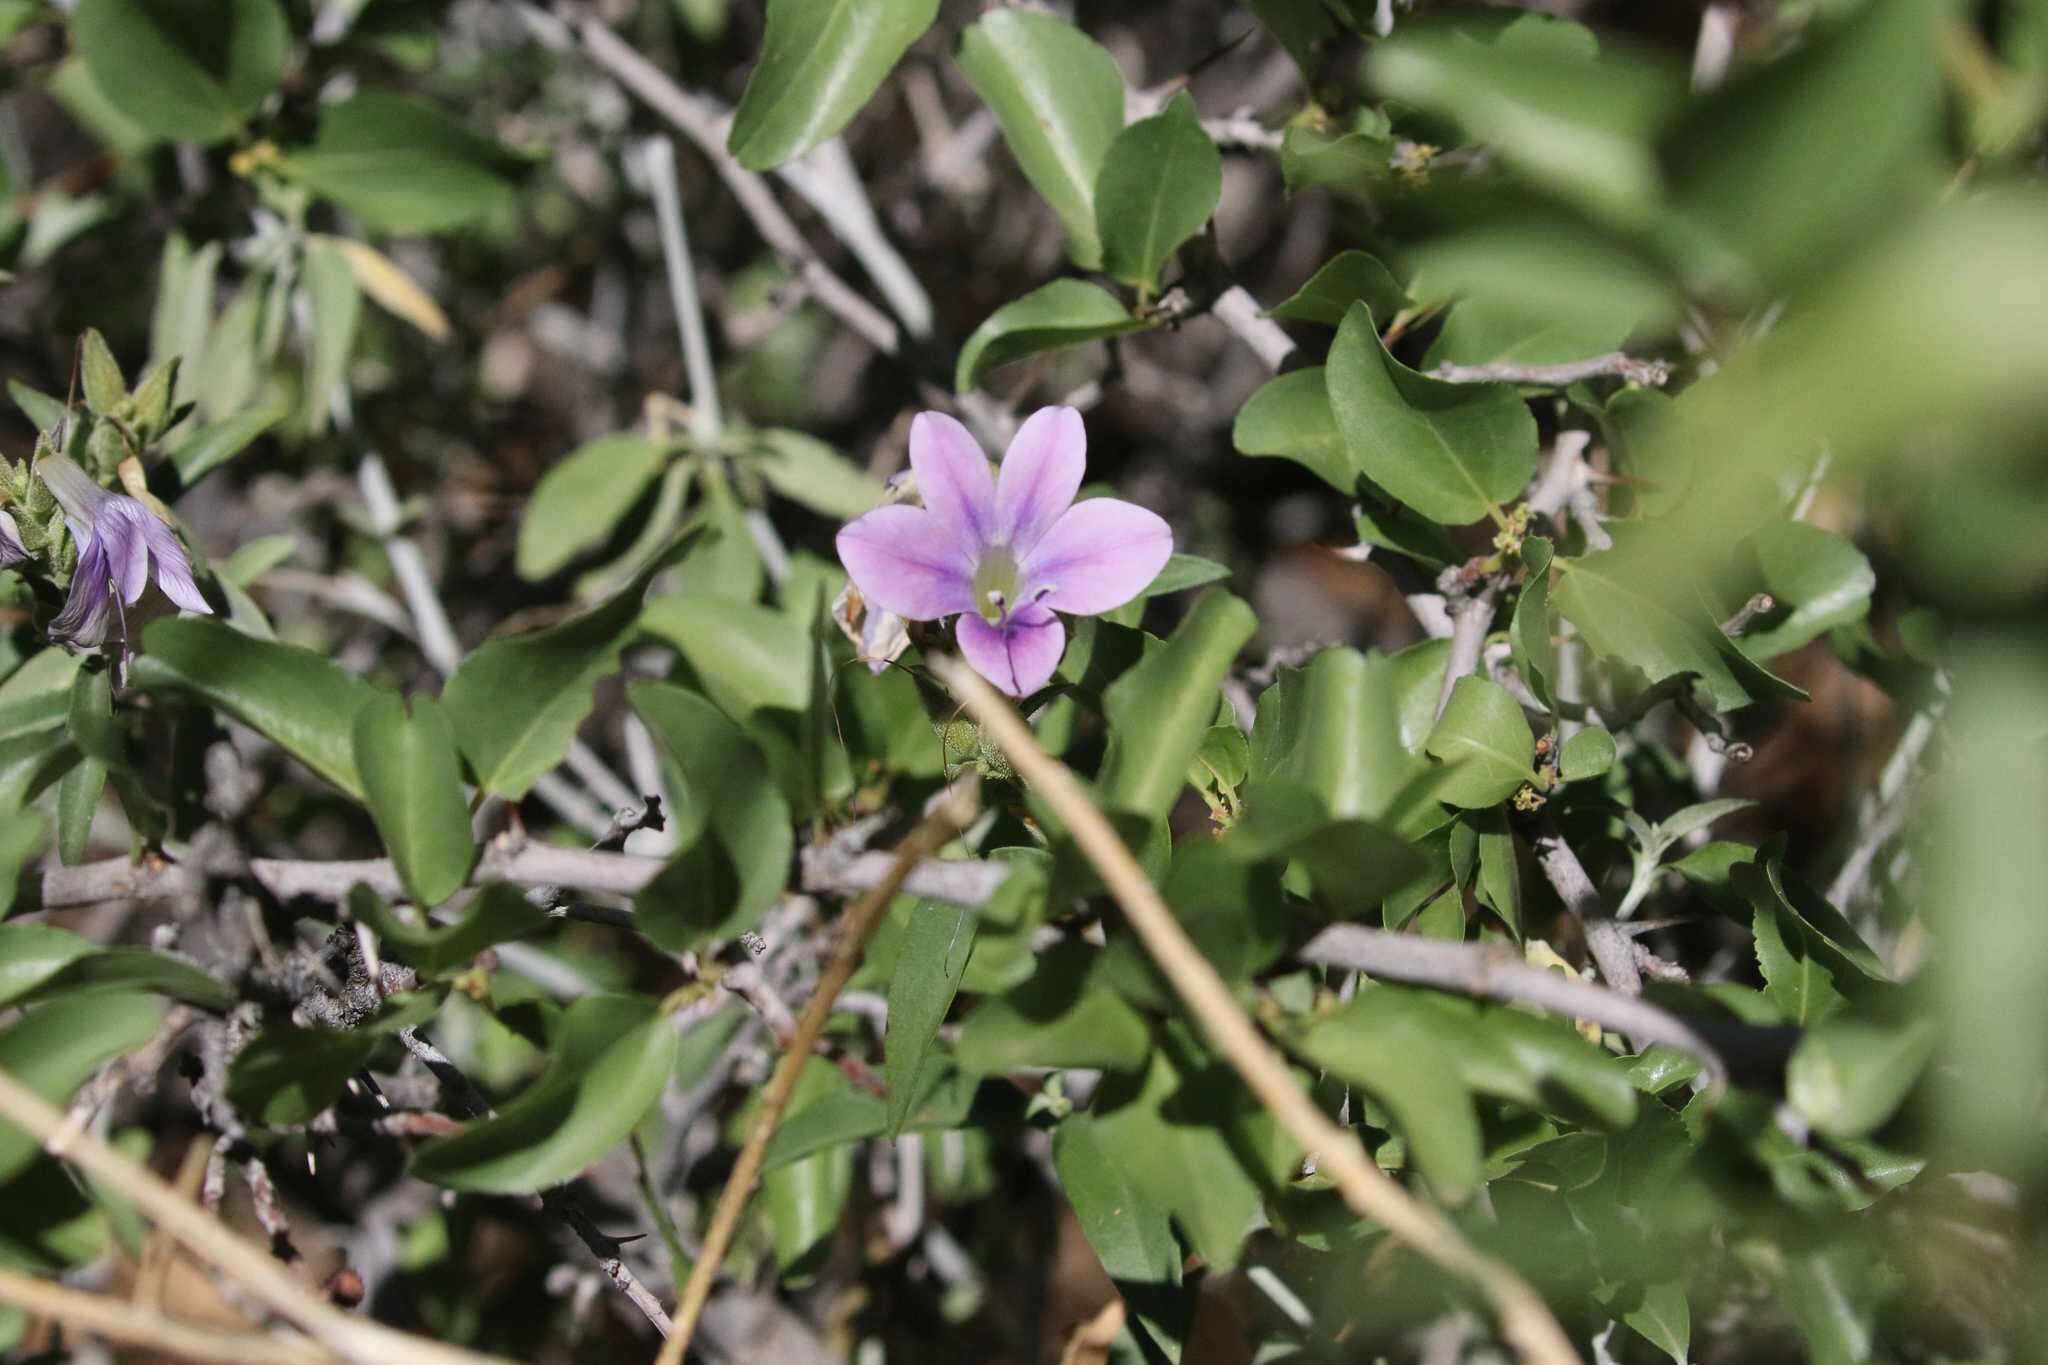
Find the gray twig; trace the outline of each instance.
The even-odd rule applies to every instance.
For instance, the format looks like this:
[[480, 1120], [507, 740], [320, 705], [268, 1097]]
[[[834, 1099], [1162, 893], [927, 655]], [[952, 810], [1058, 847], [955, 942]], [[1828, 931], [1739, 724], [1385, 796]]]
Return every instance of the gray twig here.
[[722, 429], [722, 413], [701, 304], [697, 290], [680, 190], [676, 176], [673, 143], [664, 135], [645, 139], [641, 153], [650, 193], [656, 207], [665, 266], [689, 385], [689, 399], [700, 437], [715, 439]]
[[1218, 295], [1208, 311], [1250, 348], [1268, 369], [1277, 372], [1295, 348], [1295, 344], [1278, 323], [1265, 316], [1253, 296], [1240, 286], [1232, 285]]
[[1494, 382], [1561, 387], [1599, 377], [1618, 377], [1646, 387], [1660, 387], [1670, 379], [1671, 365], [1659, 360], [1640, 360], [1618, 351], [1582, 360], [1546, 365], [1521, 365], [1501, 363], [1468, 366], [1451, 364], [1439, 365], [1428, 372], [1431, 377], [1451, 383], [1487, 383]]
[[1641, 994], [1641, 977], [1631, 939], [1608, 913], [1579, 858], [1552, 821], [1534, 842], [1539, 864], [1569, 913], [1580, 923], [1595, 963], [1610, 989], [1632, 998]]

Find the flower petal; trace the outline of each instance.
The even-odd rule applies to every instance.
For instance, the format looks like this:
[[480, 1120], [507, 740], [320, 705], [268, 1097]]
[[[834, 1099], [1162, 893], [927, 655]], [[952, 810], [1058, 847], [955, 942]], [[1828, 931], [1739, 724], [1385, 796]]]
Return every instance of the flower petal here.
[[996, 486], [996, 533], [1024, 558], [1057, 520], [1072, 504], [1086, 468], [1086, 432], [1079, 412], [1070, 407], [1045, 407], [1032, 414], [1020, 427], [1001, 463]]
[[1065, 630], [1055, 614], [1044, 607], [1027, 605], [1011, 613], [1002, 626], [993, 625], [975, 613], [963, 613], [956, 627], [956, 638], [966, 662], [995, 686], [1012, 697], [1023, 697], [1039, 690], [1050, 680], [1064, 651]]
[[966, 552], [976, 553], [990, 542], [995, 532], [994, 479], [986, 455], [969, 432], [957, 420], [937, 412], [923, 412], [913, 420], [909, 441], [909, 456], [923, 503]]
[[836, 540], [839, 556], [853, 582], [870, 604], [910, 620], [929, 620], [973, 609], [971, 561], [934, 512], [921, 508], [895, 504], [875, 509], [842, 528]]
[[124, 495], [116, 495], [106, 500], [94, 522], [93, 541], [103, 549], [111, 575], [123, 601], [132, 605], [139, 599], [148, 581], [149, 553], [144, 524], [155, 519], [138, 501]]
[[99, 539], [84, 540], [64, 608], [50, 624], [48, 632], [51, 638], [79, 644], [96, 645], [104, 638], [105, 620], [110, 600], [110, 582], [105, 553]]
[[180, 608], [202, 614], [212, 614], [212, 609], [196, 586], [190, 562], [175, 533], [166, 523], [152, 515], [143, 522], [143, 536], [156, 565], [156, 581], [167, 597]]
[[31, 558], [21, 543], [17, 525], [7, 512], [0, 510], [0, 568], [25, 561]]
[[101, 509], [115, 496], [85, 473], [77, 464], [64, 456], [47, 454], [35, 463], [33, 470], [64, 509], [68, 521], [90, 525], [97, 521]]
[[1061, 516], [1046, 533], [1022, 566], [1023, 599], [1071, 614], [1089, 615], [1108, 611], [1132, 599], [1158, 576], [1173, 552], [1172, 534], [1166, 522], [1155, 513], [1126, 501], [1104, 498], [1081, 501]]

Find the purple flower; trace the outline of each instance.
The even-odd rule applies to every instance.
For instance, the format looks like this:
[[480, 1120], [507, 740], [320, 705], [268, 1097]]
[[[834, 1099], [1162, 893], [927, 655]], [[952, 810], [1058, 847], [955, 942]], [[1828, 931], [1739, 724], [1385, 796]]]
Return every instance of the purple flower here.
[[871, 604], [910, 620], [933, 620], [957, 614], [956, 641], [969, 664], [1002, 691], [1021, 698], [1049, 681], [1064, 651], [1065, 631], [1055, 611], [1091, 616], [1129, 602], [1155, 578], [1172, 554], [1171, 530], [1159, 515], [1115, 498], [1073, 502], [1085, 470], [1086, 435], [1078, 411], [1062, 407], [1041, 409], [1023, 423], [995, 475], [973, 437], [954, 419], [931, 411], [917, 416], [910, 431], [910, 462], [925, 506], [892, 505], [873, 510], [841, 529], [836, 548], [853, 582]]
[[212, 611], [195, 585], [189, 560], [172, 529], [136, 499], [104, 489], [65, 456], [45, 456], [33, 467], [62, 508], [80, 553], [65, 606], [49, 628], [53, 638], [81, 644], [98, 644], [104, 637], [109, 605], [137, 603], [147, 585], [153, 558], [157, 584], [177, 606], [206, 615]]
[[31, 559], [20, 540], [18, 528], [11, 515], [0, 509], [0, 569]]

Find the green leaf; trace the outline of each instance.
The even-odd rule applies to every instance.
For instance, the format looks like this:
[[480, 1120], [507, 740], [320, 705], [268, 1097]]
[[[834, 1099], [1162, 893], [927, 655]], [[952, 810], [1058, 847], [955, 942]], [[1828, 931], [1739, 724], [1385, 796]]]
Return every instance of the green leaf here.
[[917, 1083], [937, 1032], [951, 1006], [974, 943], [976, 918], [964, 909], [924, 901], [915, 906], [889, 987], [883, 1075], [887, 1086], [887, 1132], [892, 1138], [901, 1134], [917, 1092]]
[[364, 799], [364, 787], [354, 759], [353, 724], [355, 714], [375, 693], [369, 685], [309, 650], [256, 639], [212, 620], [177, 618], [155, 622], [144, 632], [144, 649], [131, 668], [131, 684], [145, 690], [174, 688], [187, 691], [266, 736], [353, 798]]
[[[85, 1000], [61, 1000], [30, 1011], [0, 1034], [0, 1070], [50, 1103], [62, 1106], [77, 1088], [106, 1063], [139, 1048], [156, 1035], [165, 1010], [161, 1001], [138, 995], [114, 995]], [[12, 1179], [36, 1160], [41, 1147], [26, 1130], [7, 1123], [0, 1126], [0, 1182]]]
[[[89, 844], [93, 819], [98, 810], [107, 780], [107, 765], [90, 758], [83, 758], [59, 778], [57, 797], [58, 859], [66, 866], [76, 865], [83, 859]], [[46, 823], [39, 812], [30, 811], [23, 822], [39, 843], [46, 830]]]
[[836, 1088], [789, 1114], [778, 1128], [764, 1156], [764, 1171], [771, 1171], [818, 1153], [876, 1137], [960, 1129], [967, 1121], [977, 1089], [977, 1079], [943, 1066], [924, 1070], [913, 1090], [905, 1096], [900, 1128], [889, 1114], [897, 1105], [893, 1085], [887, 1101], [857, 1087], [843, 1075], [836, 1078]]
[[508, 1194], [532, 1193], [571, 1180], [627, 1136], [662, 1093], [674, 1063], [678, 1036], [674, 1022], [647, 996], [599, 995], [577, 999], [563, 1012], [544, 1073], [495, 1115], [472, 1122], [461, 1133], [424, 1142], [413, 1155], [411, 1171], [421, 1179], [459, 1190]]
[[1367, 77], [1380, 94], [1453, 119], [1472, 141], [1483, 143], [1514, 174], [1609, 221], [1632, 226], [1649, 221], [1662, 189], [1650, 138], [1684, 95], [1683, 73], [1645, 50], [1620, 53], [1611, 59], [1589, 60], [1579, 44], [1530, 39], [1535, 30], [1499, 31], [1494, 42], [1474, 41], [1476, 26], [1411, 25], [1371, 51]]
[[1193, 1058], [1175, 1056], [1168, 1047], [1157, 1047], [1143, 1071], [1105, 1076], [1089, 1122], [1101, 1160], [1120, 1174], [1135, 1195], [1140, 1217], [1156, 1217], [1152, 1210], [1164, 1210], [1184, 1229], [1190, 1248], [1216, 1271], [1236, 1264], [1245, 1238], [1263, 1218], [1262, 1195], [1232, 1139], [1246, 1137], [1243, 1111], [1230, 1109], [1242, 1092], [1194, 1069]]
[[641, 616], [641, 627], [673, 644], [689, 663], [706, 693], [730, 716], [744, 723], [761, 707], [801, 713], [809, 710], [818, 647], [803, 621], [775, 609], [685, 591], [647, 601]]
[[70, 22], [70, 32], [101, 95], [120, 113], [166, 138], [204, 143], [220, 141], [239, 131], [247, 115], [278, 85], [288, 54], [290, 37], [283, 12], [275, 0], [83, 0]]
[[1600, 776], [1612, 767], [1616, 759], [1616, 747], [1612, 734], [1598, 726], [1587, 726], [1566, 740], [1559, 754], [1559, 777], [1567, 782], [1584, 780]]
[[374, 229], [396, 233], [433, 233], [455, 228], [508, 206], [513, 189], [500, 170], [508, 161], [507, 151], [432, 104], [379, 89], [365, 90], [323, 110], [318, 133], [310, 149], [285, 154], [274, 163], [280, 172], [358, 216]]
[[[852, 1189], [852, 1151], [841, 1143], [765, 1173], [755, 1203], [756, 1217], [764, 1224], [777, 1267], [787, 1276], [795, 1268], [800, 1275], [839, 1225]], [[808, 1058], [790, 1100], [792, 1120], [844, 1087], [844, 1079], [825, 1059]], [[740, 1110], [740, 1124], [751, 1124], [757, 1105], [751, 1104]]]
[[1354, 305], [1340, 328], [1327, 364], [1329, 399], [1354, 465], [1396, 498], [1432, 521], [1460, 525], [1494, 513], [1519, 495], [1533, 473], [1539, 453], [1534, 419], [1511, 385], [1449, 384], [1422, 376], [1393, 359], [1380, 340], [1372, 317], [1362, 305]]
[[1232, 576], [1229, 566], [1196, 555], [1174, 553], [1154, 580], [1140, 592], [1138, 600], [1170, 594], [1221, 581]]
[[419, 1026], [433, 1017], [442, 1002], [440, 992], [413, 992], [388, 997], [373, 1015], [352, 1029], [304, 1028], [288, 1023], [265, 1028], [247, 1043], [230, 1064], [226, 1089], [229, 1100], [240, 1113], [257, 1123], [276, 1126], [306, 1123], [333, 1104], [349, 1081], [368, 1064], [384, 1038], [403, 1029]]
[[1668, 532], [1647, 522], [1613, 522], [1608, 527], [1615, 548], [1582, 557], [1556, 561], [1564, 573], [1553, 596], [1558, 608], [1580, 631], [1594, 652], [1640, 668], [1652, 684], [1680, 673], [1695, 673], [1711, 694], [1717, 709], [1731, 710], [1770, 696], [1805, 698], [1805, 693], [1750, 662], [1724, 635], [1686, 583], [1673, 583], [1668, 557], [1673, 546]]
[[1657, 825], [1654, 845], [1644, 851], [1653, 858], [1661, 855], [1664, 850], [1729, 814], [1755, 806], [1755, 801], [1742, 798], [1721, 798], [1684, 807]]
[[1900, 1024], [1852, 1018], [1831, 1018], [1805, 1034], [1794, 1051], [1787, 1068], [1787, 1097], [1820, 1133], [1841, 1141], [1861, 1137], [1882, 1126], [1903, 1102], [1932, 1056], [1938, 1038], [1938, 1021], [1923, 1016]]
[[237, 456], [254, 441], [282, 421], [286, 414], [283, 406], [266, 406], [246, 411], [198, 427], [168, 445], [169, 461], [177, 473], [180, 487], [190, 488], [208, 473]]
[[125, 376], [103, 337], [97, 329], [88, 327], [80, 338], [79, 369], [87, 408], [97, 417], [107, 417], [127, 397], [128, 391]]
[[1516, 840], [1502, 810], [1484, 812], [1476, 819], [1478, 871], [1476, 893], [1480, 900], [1494, 910], [1518, 940], [1523, 933], [1522, 882]]
[[1337, 424], [1326, 385], [1326, 370], [1319, 366], [1290, 371], [1266, 382], [1247, 399], [1234, 421], [1232, 437], [1234, 447], [1241, 455], [1292, 459], [1344, 494], [1354, 494], [1360, 475]]
[[1771, 612], [1741, 635], [1737, 646], [1752, 659], [1768, 660], [1798, 648], [1837, 627], [1865, 617], [1877, 579], [1866, 557], [1845, 539], [1802, 522], [1786, 521], [1768, 525], [1750, 538], [1749, 547], [1758, 564], [1760, 584], [1787, 613]]
[[[24, 870], [46, 847], [49, 826], [41, 813], [31, 808], [11, 813], [0, 825], [0, 919], [4, 919], [14, 908], [20, 893]], [[0, 952], [0, 963], [5, 961], [5, 954]], [[0, 968], [0, 979], [4, 979], [4, 968]]]
[[752, 434], [759, 447], [758, 472], [773, 491], [821, 515], [840, 520], [850, 520], [879, 505], [885, 496], [885, 485], [840, 451], [816, 438], [794, 430], [770, 429]]
[[789, 807], [758, 748], [708, 700], [679, 686], [641, 679], [628, 686], [629, 699], [677, 767], [682, 779], [671, 814], [680, 853], [636, 898], [636, 913], [643, 932], [668, 951], [688, 951], [750, 929], [783, 892], [795, 846]]
[[1289, 1042], [1304, 1059], [1361, 1088], [1389, 1112], [1405, 1140], [1408, 1161], [1421, 1171], [1439, 1197], [1450, 1203], [1462, 1203], [1478, 1185], [1482, 1161], [1482, 1141], [1477, 1111], [1455, 1048], [1411, 993], [1379, 985], [1362, 991], [1349, 1003], [1308, 1023]]
[[30, 989], [16, 1002], [21, 1004], [79, 994], [112, 992], [160, 994], [221, 1014], [232, 1008], [238, 998], [229, 985], [181, 959], [139, 947], [115, 946], [80, 955]]
[[[1941, 182], [1943, 88], [1937, 7], [1914, 0], [1884, 0], [1864, 6], [1832, 30], [1814, 25], [1789, 55], [1728, 83], [1695, 106], [1662, 147], [1676, 213], [1699, 237], [1700, 266], [1720, 283], [1760, 292], [1777, 287], [1810, 265], [1841, 257], [1852, 242], [1877, 233], [1932, 200]], [[1854, 119], [1859, 136], [1841, 147], [1810, 135], [1814, 128], [1841, 126]], [[1888, 92], [1880, 103], [1867, 98], [1873, 88]]]
[[424, 695], [408, 700], [392, 693], [378, 692], [357, 710], [353, 724], [353, 754], [372, 816], [408, 894], [424, 908], [440, 904], [464, 885], [476, 855], [452, 726], [439, 702]]
[[802, 154], [839, 132], [859, 112], [912, 43], [930, 27], [937, 13], [938, 0], [768, 0], [762, 52], [735, 113], [726, 145], [741, 165], [756, 171], [768, 170]]
[[1538, 781], [1534, 768], [1534, 737], [1519, 705], [1505, 689], [1488, 679], [1471, 674], [1457, 681], [1443, 714], [1425, 745], [1426, 752], [1450, 765], [1446, 780], [1436, 789], [1438, 799], [1467, 808], [1484, 808], [1504, 801], [1524, 784]]
[[1076, 1113], [1062, 1121], [1053, 1133], [1053, 1166], [1084, 1237], [1136, 1319], [1133, 1329], [1163, 1336], [1177, 1345], [1184, 1338], [1190, 1313], [1180, 1294], [1182, 1255], [1174, 1237], [1167, 1207], [1147, 1199], [1102, 1143], [1094, 1117]]
[[1374, 318], [1392, 318], [1408, 301], [1407, 291], [1379, 259], [1361, 250], [1344, 250], [1325, 264], [1289, 298], [1267, 310], [1268, 316], [1287, 321], [1310, 322], [1337, 328], [1354, 303], [1364, 303]]
[[1377, 126], [1361, 129], [1326, 131], [1299, 125], [1288, 128], [1281, 139], [1280, 158], [1283, 182], [1290, 196], [1306, 189], [1325, 188], [1338, 195], [1362, 200], [1390, 177], [1394, 143], [1384, 130]]
[[[1017, 9], [999, 9], [987, 14], [963, 32], [958, 59], [963, 73], [995, 116], [1010, 149], [1029, 180], [1052, 207], [1066, 229], [1068, 253], [1082, 269], [1096, 269], [1103, 263], [1093, 197], [1106, 154], [1124, 128], [1124, 81], [1112, 56], [1076, 27], [1047, 13]], [[972, 386], [974, 376], [963, 367], [962, 391]]]
[[316, 435], [325, 431], [334, 398], [347, 392], [347, 373], [362, 311], [362, 294], [347, 256], [336, 244], [315, 236], [307, 241], [302, 258], [303, 297], [310, 313], [311, 334], [305, 367], [304, 416], [307, 429]]
[[1677, 1365], [1688, 1365], [1690, 1343], [1690, 1313], [1684, 1282], [1673, 1280], [1644, 1286], [1635, 1304], [1621, 1312], [1620, 1320], [1649, 1343], [1665, 1353]]
[[528, 899], [522, 890], [504, 883], [487, 884], [464, 908], [456, 923], [426, 928], [414, 920], [400, 917], [369, 887], [359, 884], [351, 889], [348, 906], [353, 917], [375, 930], [393, 954], [428, 980], [446, 980], [470, 969], [478, 955], [496, 944], [524, 938], [546, 929], [551, 922], [548, 912]]
[[68, 717], [70, 736], [81, 752], [105, 765], [120, 768], [127, 767], [127, 729], [113, 718], [112, 669], [87, 666], [79, 669], [73, 676]]
[[956, 391], [965, 394], [989, 371], [1036, 354], [1057, 350], [1149, 328], [1153, 323], [1132, 316], [1114, 296], [1095, 285], [1072, 279], [1057, 279], [1003, 306], [984, 321], [964, 344], [956, 366]]
[[1816, 950], [1815, 939], [1794, 916], [1761, 905], [1755, 909], [1752, 924], [1756, 956], [1769, 998], [1790, 1022], [1804, 1027], [1818, 1023], [1840, 1006], [1843, 998], [1834, 971], [1823, 955]]
[[1103, 698], [1112, 738], [1096, 786], [1104, 808], [1158, 819], [1165, 815], [1186, 784], [1187, 770], [1215, 715], [1221, 683], [1240, 650], [1258, 627], [1250, 606], [1219, 588], [1200, 596], [1171, 638], [1113, 684]]
[[1171, 99], [1161, 113], [1135, 122], [1121, 132], [1105, 154], [1094, 191], [1098, 235], [1102, 245], [1104, 271], [1143, 292], [1155, 288], [1162, 267], [1182, 244], [1202, 231], [1220, 198], [1222, 179], [1221, 155], [1201, 125], [1192, 99], [1184, 90]]
[[27, 996], [79, 958], [99, 951], [97, 945], [73, 932], [37, 922], [0, 925], [0, 1007], [6, 1007]]
[[1547, 572], [1532, 574], [1520, 591], [1509, 633], [1513, 661], [1523, 681], [1538, 699], [1553, 707], [1557, 699], [1553, 686], [1558, 672], [1554, 625], [1550, 604], [1550, 580]]
[[522, 798], [536, 779], [560, 764], [595, 701], [595, 683], [617, 669], [620, 652], [637, 624], [647, 583], [668, 556], [662, 555], [625, 588], [583, 615], [544, 629], [486, 642], [467, 656], [444, 687], [442, 696], [460, 748], [483, 791], [511, 799]]
[[531, 582], [548, 577], [581, 555], [602, 546], [661, 471], [667, 455], [662, 445], [636, 434], [614, 434], [584, 444], [552, 466], [535, 487], [521, 520], [516, 562], [518, 574]]
[[1144, 1019], [1114, 991], [1093, 982], [1102, 959], [1093, 950], [1065, 944], [1046, 956], [1030, 979], [1006, 995], [982, 1001], [963, 1021], [955, 1050], [960, 1069], [973, 1074], [995, 1074], [1035, 1067], [1084, 1067], [1123, 1070], [1141, 1069], [1153, 1045]]

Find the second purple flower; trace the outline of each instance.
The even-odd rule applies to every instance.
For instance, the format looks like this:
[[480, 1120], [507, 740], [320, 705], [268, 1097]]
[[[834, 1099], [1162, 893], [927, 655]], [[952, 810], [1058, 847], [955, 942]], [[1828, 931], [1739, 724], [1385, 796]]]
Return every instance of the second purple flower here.
[[1055, 612], [1087, 616], [1111, 610], [1139, 595], [1173, 554], [1171, 530], [1159, 515], [1129, 502], [1105, 498], [1074, 502], [1086, 468], [1086, 435], [1079, 413], [1070, 407], [1043, 408], [1024, 421], [995, 474], [979, 445], [958, 421], [933, 411], [918, 415], [911, 428], [909, 457], [925, 506], [885, 505], [855, 520], [840, 531], [836, 547], [852, 581], [869, 602], [910, 620], [935, 620], [958, 614], [955, 637], [968, 663], [1003, 692], [1021, 698], [1048, 683], [1064, 651], [1065, 631]]

